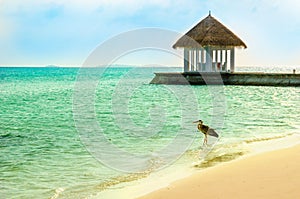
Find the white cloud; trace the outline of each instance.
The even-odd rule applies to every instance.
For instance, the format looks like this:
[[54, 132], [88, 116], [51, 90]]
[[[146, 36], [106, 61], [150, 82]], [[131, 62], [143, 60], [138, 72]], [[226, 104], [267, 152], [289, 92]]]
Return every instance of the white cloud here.
[[125, 10], [130, 10], [130, 11], [138, 9], [145, 6], [149, 6], [166, 7], [170, 5], [171, 4], [171, 0], [119, 0], [59, 0], [44, 0], [40, 1], [32, 0], [21, 0], [23, 1], [15, 0], [2, 0], [0, 3], [1, 4], [7, 8], [11, 8], [10, 9], [23, 7], [30, 8], [34, 9], [41, 6], [49, 5], [53, 4], [62, 5], [67, 8], [78, 9], [83, 10], [81, 11], [88, 10], [93, 10], [99, 8], [106, 8], [110, 9], [112, 8], [116, 9], [117, 8], [121, 8]]
[[263, 1], [267, 4], [274, 5], [272, 6], [277, 7], [284, 10], [289, 11], [297, 11], [295, 10], [299, 11], [300, 5], [300, 1], [298, 0], [265, 0]]

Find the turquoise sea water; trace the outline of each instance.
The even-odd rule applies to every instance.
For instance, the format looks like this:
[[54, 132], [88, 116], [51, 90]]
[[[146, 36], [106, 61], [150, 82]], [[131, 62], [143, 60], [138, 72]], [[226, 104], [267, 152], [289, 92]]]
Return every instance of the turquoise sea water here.
[[[152, 68], [116, 67], [105, 69], [90, 69], [99, 81], [94, 92], [94, 105], [95, 117], [106, 140], [113, 146], [129, 154], [140, 157], [151, 158], [151, 166], [158, 168], [176, 162], [164, 160], [161, 156], [154, 154], [158, 151], [163, 151], [172, 155], [177, 146], [172, 147], [170, 151], [164, 151], [164, 147], [173, 144], [179, 133], [183, 132], [183, 139], [187, 138], [193, 141], [187, 146], [183, 157], [186, 165], [191, 165], [191, 161], [197, 159], [203, 137], [196, 130], [196, 126], [191, 122], [200, 118], [207, 124], [214, 127], [221, 134], [221, 138], [216, 147], [206, 158], [205, 162], [197, 167], [206, 167], [222, 161], [233, 159], [248, 152], [244, 146], [248, 143], [288, 136], [295, 133], [300, 132], [299, 110], [300, 104], [300, 88], [291, 87], [201, 86], [176, 86], [154, 85], [148, 84], [153, 77], [153, 72], [166, 71], [180, 71], [180, 68]], [[90, 146], [100, 146], [96, 144], [87, 145], [84, 135], [91, 142], [97, 142], [93, 129], [88, 125], [83, 128], [92, 130], [91, 134], [85, 135], [77, 131], [78, 124], [74, 121], [74, 91], [77, 87], [79, 68], [0, 68], [0, 198], [85, 198], [123, 183], [146, 177], [153, 170], [149, 169], [136, 174], [120, 172], [120, 168], [126, 168], [126, 165], [114, 165], [109, 162], [105, 165], [99, 162]], [[75, 114], [81, 114], [86, 111], [77, 107]], [[88, 100], [90, 96], [83, 96], [81, 100]], [[252, 70], [246, 67], [239, 70]], [[107, 155], [113, 151], [106, 151]]]

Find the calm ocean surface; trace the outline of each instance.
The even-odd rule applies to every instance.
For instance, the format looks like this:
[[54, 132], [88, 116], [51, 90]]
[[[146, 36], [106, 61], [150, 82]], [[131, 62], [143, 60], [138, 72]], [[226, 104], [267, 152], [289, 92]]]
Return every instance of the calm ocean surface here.
[[[105, 69], [89, 69], [95, 74], [99, 81], [94, 92], [94, 105], [95, 117], [106, 140], [115, 147], [127, 153], [146, 158], [151, 153], [151, 165], [156, 168], [173, 163], [154, 155], [156, 151], [162, 150], [174, 140], [179, 132], [183, 132], [187, 139], [193, 140], [182, 157], [181, 164], [190, 167], [195, 167], [191, 164], [198, 159], [204, 137], [196, 131], [196, 125], [191, 122], [200, 119], [220, 132], [221, 138], [215, 147], [208, 156], [202, 157], [205, 161], [194, 169], [199, 169], [213, 165], [219, 162], [233, 159], [248, 152], [247, 144], [260, 141], [281, 138], [300, 132], [300, 88], [291, 87], [201, 86], [176, 86], [154, 85], [148, 84], [154, 76], [152, 72], [167, 71], [180, 71], [180, 68], [152, 68], [117, 67]], [[44, 68], [0, 68], [0, 198], [87, 198], [104, 190], [112, 189], [125, 183], [146, 177], [152, 170], [132, 174], [119, 171], [124, 165], [104, 165], [91, 155], [90, 146], [98, 146], [94, 143], [89, 146], [82, 140], [83, 135], [77, 131], [73, 113], [74, 90], [77, 82], [86, 80], [77, 80], [78, 68]], [[98, 142], [92, 133], [87, 136], [90, 142]], [[240, 70], [247, 71], [251, 70], [264, 71], [260, 68], [241, 68]], [[86, 111], [77, 107], [76, 113], [80, 115]], [[270, 72], [285, 72], [276, 68]], [[93, 131], [88, 125], [86, 129]], [[176, 151], [176, 145], [171, 149]], [[291, 68], [284, 70], [291, 72]], [[188, 100], [182, 101], [180, 97]], [[123, 94], [128, 98], [122, 98]], [[85, 121], [90, 120], [86, 116]]]

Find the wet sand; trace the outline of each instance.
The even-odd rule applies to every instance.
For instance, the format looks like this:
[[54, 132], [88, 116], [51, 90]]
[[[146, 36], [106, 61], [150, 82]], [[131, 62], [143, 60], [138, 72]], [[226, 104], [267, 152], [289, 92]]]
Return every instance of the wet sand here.
[[187, 198], [191, 199], [196, 198], [214, 199], [216, 198], [229, 199], [236, 198], [251, 199], [255, 198], [290, 199], [298, 198], [300, 194], [300, 144], [294, 147], [272, 151], [246, 157], [233, 161], [221, 164], [183, 179], [177, 181], [164, 188], [141, 197], [141, 199], [176, 199]]

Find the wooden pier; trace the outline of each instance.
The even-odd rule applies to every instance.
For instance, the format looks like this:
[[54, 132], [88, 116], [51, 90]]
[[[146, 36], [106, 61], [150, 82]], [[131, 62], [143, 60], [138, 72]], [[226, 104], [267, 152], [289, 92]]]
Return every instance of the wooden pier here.
[[155, 77], [153, 79], [150, 83], [153, 84], [166, 84], [183, 85], [187, 84], [192, 85], [235, 85], [256, 86], [300, 86], [300, 74], [278, 73], [241, 73], [243, 72], [237, 73], [219, 73], [211, 72], [213, 73], [205, 72], [185, 72], [181, 73], [155, 73]]

